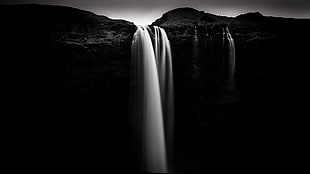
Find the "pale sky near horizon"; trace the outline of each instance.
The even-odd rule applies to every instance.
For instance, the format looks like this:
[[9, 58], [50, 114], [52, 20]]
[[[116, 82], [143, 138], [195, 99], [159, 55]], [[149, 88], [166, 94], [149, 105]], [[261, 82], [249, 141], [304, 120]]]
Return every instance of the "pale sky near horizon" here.
[[236, 16], [243, 13], [258, 11], [267, 16], [275, 16], [299, 18], [310, 18], [310, 0], [0, 0], [0, 4], [10, 4], [31, 3], [61, 5], [73, 7], [85, 10], [91, 11], [97, 14], [107, 16], [114, 19], [124, 19], [140, 25], [152, 24], [151, 23], [162, 16], [162, 14], [170, 10], [181, 7], [192, 7], [199, 10], [218, 15], [231, 16]]

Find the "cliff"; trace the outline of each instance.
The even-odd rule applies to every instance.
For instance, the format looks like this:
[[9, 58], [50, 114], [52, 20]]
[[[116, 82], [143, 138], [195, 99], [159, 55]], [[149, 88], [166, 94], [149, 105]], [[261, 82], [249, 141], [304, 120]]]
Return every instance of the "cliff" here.
[[[131, 40], [136, 27], [133, 23], [122, 20], [114, 20], [85, 11], [67, 7], [30, 4], [31, 5], [0, 6], [0, 15], [1, 59], [5, 61], [6, 83], [6, 95], [5, 99], [7, 112], [18, 117], [14, 122], [17, 131], [14, 137], [21, 137], [22, 144], [18, 144], [18, 149], [30, 149], [19, 154], [32, 152], [26, 155], [38, 159], [36, 169], [58, 171], [62, 168], [71, 169], [75, 171], [90, 171], [99, 169], [99, 164], [107, 171], [114, 169], [120, 164], [128, 163], [129, 145], [123, 146], [129, 143], [128, 118], [129, 84], [130, 74]], [[127, 170], [130, 165], [126, 165], [121, 170]], [[98, 159], [97, 155], [103, 157]]]
[[[218, 169], [233, 168], [241, 164], [247, 168], [259, 168], [260, 160], [264, 159], [264, 167], [272, 165], [272, 161], [264, 158], [264, 156], [269, 156], [273, 147], [279, 145], [281, 137], [285, 134], [279, 134], [279, 139], [272, 139], [276, 130], [287, 130], [277, 123], [292, 117], [285, 117], [287, 112], [296, 112], [295, 108], [300, 106], [294, 101], [301, 101], [295, 92], [303, 94], [305, 92], [295, 85], [302, 84], [305, 74], [303, 66], [304, 58], [309, 55], [307, 45], [302, 42], [310, 39], [310, 19], [294, 19], [266, 16], [258, 12], [252, 12], [233, 17], [217, 16], [190, 8], [180, 8], [168, 12], [164, 14], [152, 24], [162, 27], [166, 30], [172, 46], [176, 92], [176, 122], [178, 135], [176, 139], [178, 144], [176, 152], [176, 164], [180, 169], [192, 171], [210, 171], [213, 167]], [[230, 31], [235, 43], [236, 54], [235, 87], [233, 91], [228, 91], [225, 82], [225, 60], [223, 55], [228, 50], [223, 48], [222, 35], [223, 31], [227, 26]], [[198, 40], [194, 44], [195, 26], [196, 26]], [[273, 153], [281, 157], [280, 150]], [[263, 146], [268, 142], [271, 146]]]
[[[182, 172], [204, 172], [214, 168], [230, 168], [241, 164], [250, 168], [261, 167], [261, 158], [265, 159], [263, 166], [273, 165], [272, 160], [265, 157], [278, 145], [274, 139], [275, 129], [283, 130], [282, 126], [278, 127], [285, 113], [295, 106], [294, 101], [299, 101], [302, 92], [299, 88], [305, 80], [305, 60], [309, 57], [308, 45], [303, 42], [310, 40], [310, 19], [293, 19], [265, 16], [257, 12], [244, 14], [234, 17], [217, 16], [190, 8], [181, 8], [169, 11], [152, 23], [165, 29], [172, 46], [176, 108], [175, 131], [175, 168]], [[93, 169], [132, 171], [136, 162], [131, 160], [133, 155], [130, 148], [132, 138], [130, 130], [129, 100], [131, 47], [132, 38], [136, 28], [133, 23], [122, 20], [115, 20], [89, 12], [68, 7], [39, 5], [0, 6], [0, 17], [1, 59], [10, 62], [5, 64], [9, 87], [5, 92], [8, 94], [7, 101], [13, 114], [23, 110], [24, 116], [21, 122], [29, 121], [38, 126], [32, 133], [36, 138], [47, 136], [53, 139], [50, 155], [54, 165], [88, 172]], [[223, 56], [227, 51], [222, 44], [222, 31], [228, 27], [234, 39], [236, 51], [236, 63], [235, 86], [233, 90], [227, 89], [225, 82]], [[193, 44], [196, 25], [198, 41], [195, 48]], [[48, 129], [48, 133], [41, 131]]]

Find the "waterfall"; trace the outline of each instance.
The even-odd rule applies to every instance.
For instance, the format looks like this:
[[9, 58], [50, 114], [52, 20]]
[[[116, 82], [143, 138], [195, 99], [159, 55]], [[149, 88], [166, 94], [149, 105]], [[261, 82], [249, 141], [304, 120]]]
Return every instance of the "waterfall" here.
[[194, 29], [194, 41], [197, 42], [198, 42], [198, 37], [197, 26], [195, 24]]
[[222, 38], [222, 49], [226, 48], [225, 47], [225, 40], [226, 36], [224, 28], [223, 27]]
[[192, 75], [194, 79], [197, 79], [199, 76], [200, 70], [198, 64], [199, 66], [199, 58], [200, 54], [198, 53], [200, 53], [199, 46], [199, 41], [197, 27], [198, 26], [194, 25], [194, 29], [193, 44], [193, 48], [192, 53], [193, 57], [192, 62], [193, 66]]
[[228, 28], [227, 26], [226, 29], [226, 33], [229, 44], [228, 50], [229, 48], [228, 63], [228, 81], [229, 89], [233, 89], [234, 87], [234, 83], [235, 67], [235, 46], [234, 41], [232, 37]]
[[235, 67], [235, 61], [236, 63], [235, 56], [235, 48], [234, 39], [232, 37], [228, 27], [226, 27], [225, 30], [223, 28], [223, 48], [225, 48], [224, 44], [225, 42], [225, 37], [228, 41], [228, 48], [227, 65], [227, 79], [228, 89], [233, 90], [234, 86]]
[[137, 143], [140, 143], [141, 152], [142, 169], [147, 172], [165, 173], [168, 172], [168, 165], [171, 161], [172, 155], [174, 104], [173, 77], [172, 70], [172, 59], [170, 45], [168, 38], [165, 32], [162, 28], [155, 26], [152, 33], [152, 29], [146, 26], [138, 26], [132, 42], [132, 87], [131, 97], [134, 121], [134, 127], [139, 130], [136, 130]]

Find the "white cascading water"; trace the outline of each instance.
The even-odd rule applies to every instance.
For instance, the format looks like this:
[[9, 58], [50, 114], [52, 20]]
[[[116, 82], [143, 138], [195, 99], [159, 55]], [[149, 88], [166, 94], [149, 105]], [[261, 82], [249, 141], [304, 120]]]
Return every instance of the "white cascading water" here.
[[[226, 27], [226, 35], [225, 35], [228, 41], [228, 73], [228, 86], [231, 91], [234, 87], [234, 83], [235, 67], [235, 47], [234, 40], [231, 35], [228, 27]], [[224, 41], [224, 36], [223, 38]], [[224, 35], [224, 31], [223, 34]]]
[[197, 26], [195, 24], [194, 29], [194, 41], [197, 42], [198, 42], [198, 37]]
[[222, 49], [226, 48], [225, 47], [225, 40], [226, 36], [224, 28], [223, 27], [222, 38]]
[[172, 57], [170, 45], [166, 32], [161, 27], [154, 26], [154, 34], [155, 42], [154, 40], [155, 50], [155, 56], [157, 61], [157, 65], [160, 84], [161, 97], [162, 105], [164, 120], [165, 134], [166, 138], [167, 160], [168, 165], [171, 169], [173, 145], [174, 111], [174, 91], [173, 80], [172, 61]]
[[[142, 157], [142, 170], [149, 172], [164, 173], [168, 172], [168, 161], [171, 160], [172, 153], [173, 129], [174, 105], [173, 77], [172, 70], [172, 59], [170, 45], [167, 35], [163, 29], [155, 26], [153, 34], [148, 26], [138, 26], [132, 42], [132, 64], [133, 68], [132, 75], [132, 88], [131, 100], [134, 102], [133, 107], [133, 116], [135, 120], [135, 126], [139, 127], [137, 132], [139, 141], [141, 143]], [[154, 35], [154, 47], [152, 41], [152, 34]]]

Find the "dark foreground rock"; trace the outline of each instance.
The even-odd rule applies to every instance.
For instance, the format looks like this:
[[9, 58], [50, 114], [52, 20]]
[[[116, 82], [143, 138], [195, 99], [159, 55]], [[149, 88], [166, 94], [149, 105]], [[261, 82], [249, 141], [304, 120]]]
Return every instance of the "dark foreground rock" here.
[[[6, 76], [9, 81], [5, 84], [9, 85], [7, 96], [8, 109], [12, 115], [22, 116], [13, 122], [23, 131], [18, 131], [17, 136], [26, 137], [17, 148], [28, 148], [27, 143], [31, 144], [29, 148], [39, 152], [35, 154], [27, 154], [37, 159], [35, 169], [39, 166], [44, 166], [44, 170], [59, 170], [64, 167], [69, 170], [77, 171], [84, 170], [88, 172], [95, 170], [110, 171], [116, 169], [126, 171], [130, 167], [129, 152], [128, 110], [130, 67], [130, 53], [132, 37], [135, 30], [133, 23], [121, 20], [114, 20], [85, 11], [67, 7], [38, 5], [19, 5], [15, 6], [0, 6], [1, 33], [1, 59], [10, 62], [6, 66]], [[119, 168], [119, 163], [124, 166]]]

